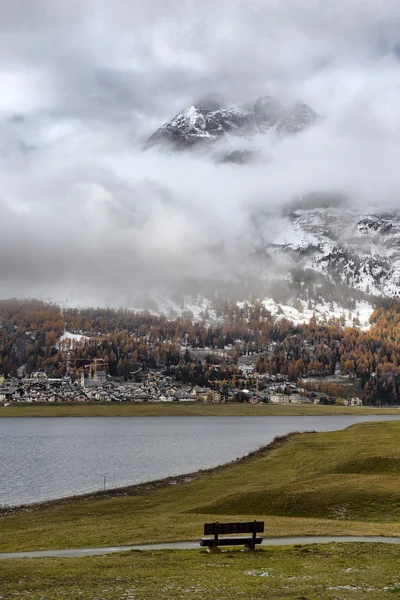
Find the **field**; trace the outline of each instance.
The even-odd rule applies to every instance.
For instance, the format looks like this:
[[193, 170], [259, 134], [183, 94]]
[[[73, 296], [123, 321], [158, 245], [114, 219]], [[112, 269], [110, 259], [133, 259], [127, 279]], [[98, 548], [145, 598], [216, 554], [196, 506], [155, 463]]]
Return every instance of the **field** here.
[[74, 417], [103, 416], [108, 417], [121, 416], [130, 416], [134, 417], [149, 416], [271, 416], [330, 415], [400, 414], [400, 410], [394, 407], [390, 408], [338, 406], [303, 404], [278, 405], [233, 403], [219, 404], [189, 403], [178, 403], [164, 403], [119, 404], [114, 403], [78, 404], [22, 404], [0, 407], [0, 418], [15, 417]]
[[[275, 537], [289, 535], [400, 535], [400, 422], [356, 424], [341, 432], [291, 434], [241, 460], [209, 471], [97, 495], [57, 501], [41, 506], [3, 511], [0, 521], [0, 551], [114, 545], [199, 538], [204, 521], [258, 518], [265, 520], [265, 537]], [[85, 558], [0, 560], [0, 599], [29, 598], [33, 600], [68, 599], [97, 600], [146, 600], [186, 598], [225, 599], [266, 599], [327, 600], [396, 598], [400, 595], [400, 546], [385, 544], [330, 544], [259, 548], [254, 552], [227, 550], [209, 553], [205, 550], [128, 552], [118, 555]]]
[[32, 600], [74, 599], [89, 600], [167, 600], [203, 598], [213, 600], [231, 600], [237, 598], [257, 600], [276, 599], [318, 600], [359, 599], [367, 598], [371, 600], [398, 598], [400, 593], [400, 580], [399, 569], [400, 547], [381, 544], [327, 544], [279, 548], [267, 548], [248, 553], [232, 551], [211, 554], [201, 550], [191, 551], [134, 552], [100, 558], [8, 560], [0, 562], [0, 596], [5, 600], [13, 598], [28, 598]]
[[224, 520], [256, 518], [265, 520], [265, 536], [308, 535], [400, 535], [400, 421], [356, 424], [341, 432], [293, 434], [266, 447], [246, 458], [208, 472], [204, 471], [185, 478], [173, 478], [157, 484], [146, 484], [103, 494], [53, 502], [46, 505], [18, 510], [4, 510], [0, 520], [0, 551], [115, 545], [194, 539], [200, 537], [205, 520]]

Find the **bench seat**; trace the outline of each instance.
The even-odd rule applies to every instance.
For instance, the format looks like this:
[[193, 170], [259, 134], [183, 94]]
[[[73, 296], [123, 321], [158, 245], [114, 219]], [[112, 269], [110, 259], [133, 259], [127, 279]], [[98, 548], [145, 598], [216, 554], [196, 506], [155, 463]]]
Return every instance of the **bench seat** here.
[[[239, 546], [243, 545], [251, 547], [253, 542], [252, 536], [248, 537], [240, 536], [234, 537], [222, 537], [218, 538], [218, 546]], [[200, 546], [205, 547], [214, 547], [214, 538], [200, 538]], [[260, 537], [255, 537], [255, 544], [262, 544], [262, 538]]]

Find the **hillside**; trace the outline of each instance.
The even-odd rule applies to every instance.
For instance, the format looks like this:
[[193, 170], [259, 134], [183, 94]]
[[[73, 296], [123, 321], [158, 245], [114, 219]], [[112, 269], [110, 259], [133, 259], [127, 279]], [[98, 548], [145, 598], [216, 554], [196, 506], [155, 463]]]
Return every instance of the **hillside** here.
[[[36, 371], [44, 371], [48, 376], [59, 378], [68, 373], [74, 379], [95, 359], [103, 359], [108, 375], [128, 380], [152, 370], [171, 379], [169, 383], [182, 382], [186, 385], [210, 386], [225, 398], [232, 398], [233, 392], [258, 387], [261, 393], [272, 382], [296, 382], [306, 378], [334, 378], [340, 375], [357, 382], [358, 389], [363, 391], [364, 403], [375, 405], [397, 405], [400, 397], [400, 346], [399, 342], [400, 302], [396, 300], [381, 301], [371, 315], [368, 326], [366, 318], [370, 309], [349, 297], [350, 309], [336, 317], [323, 314], [318, 318], [310, 299], [306, 306], [299, 297], [296, 310], [298, 316], [305, 313], [305, 320], [312, 315], [308, 323], [292, 323], [270, 304], [256, 300], [240, 303], [217, 299], [213, 308], [218, 319], [215, 324], [183, 318], [174, 319], [126, 310], [100, 309], [65, 309], [38, 301], [0, 300], [0, 376], [13, 377], [24, 371], [25, 377]], [[241, 371], [240, 357], [253, 364], [255, 373], [246, 374]], [[337, 393], [321, 390], [337, 398], [343, 391], [336, 386]], [[332, 301], [330, 305], [333, 313], [337, 308]]]
[[[263, 237], [266, 251], [276, 258], [285, 257], [289, 264], [326, 275], [333, 281], [368, 293], [390, 297], [400, 295], [400, 255], [399, 248], [400, 226], [400, 214], [394, 211], [385, 213], [377, 207], [368, 210], [352, 205], [348, 198], [325, 194], [313, 194], [292, 203], [280, 212], [268, 216], [268, 223], [265, 227]], [[271, 217], [274, 226], [271, 228]]]
[[200, 536], [204, 521], [258, 518], [265, 519], [265, 536], [306, 535], [400, 535], [400, 449], [399, 444], [400, 422], [356, 424], [342, 432], [295, 434], [258, 451], [251, 456], [223, 467], [181, 478], [172, 478], [163, 483], [142, 485], [103, 495], [54, 502], [41, 507], [15, 511], [0, 518], [1, 533], [0, 550], [6, 550], [96, 546], [194, 539]]

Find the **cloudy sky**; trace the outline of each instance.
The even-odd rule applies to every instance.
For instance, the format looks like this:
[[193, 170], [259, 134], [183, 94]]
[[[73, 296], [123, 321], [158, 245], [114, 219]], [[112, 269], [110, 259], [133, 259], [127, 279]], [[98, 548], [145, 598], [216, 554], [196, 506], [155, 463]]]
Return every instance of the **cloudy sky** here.
[[[0, 216], [0, 297], [25, 296], [106, 304], [131, 304], [134, 297], [145, 289], [190, 276], [214, 276], [216, 265], [234, 269], [253, 242], [248, 207], [276, 205], [314, 189], [342, 191], [358, 202], [383, 202], [396, 206], [400, 181], [398, 136], [400, 125], [400, 11], [398, 0], [306, 0], [300, 3], [296, 0], [142, 0], [16, 0], [0, 3]], [[278, 145], [270, 164], [242, 168], [217, 165], [200, 158], [141, 152], [142, 144], [154, 130], [185, 107], [210, 94], [217, 94], [231, 102], [253, 99], [264, 93], [304, 101], [326, 119], [313, 131]]]

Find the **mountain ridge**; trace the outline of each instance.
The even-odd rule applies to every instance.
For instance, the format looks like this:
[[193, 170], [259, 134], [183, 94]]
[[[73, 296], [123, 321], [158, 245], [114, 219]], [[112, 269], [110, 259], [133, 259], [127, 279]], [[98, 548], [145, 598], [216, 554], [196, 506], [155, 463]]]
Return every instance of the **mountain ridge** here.
[[205, 102], [191, 105], [164, 124], [149, 137], [144, 146], [145, 150], [154, 147], [168, 147], [180, 150], [201, 146], [210, 146], [227, 139], [227, 135], [252, 139], [257, 135], [264, 135], [273, 129], [278, 136], [293, 135], [318, 122], [322, 117], [302, 101], [298, 101], [290, 105], [285, 106], [271, 96], [260, 96], [254, 103], [241, 103], [224, 106]]

